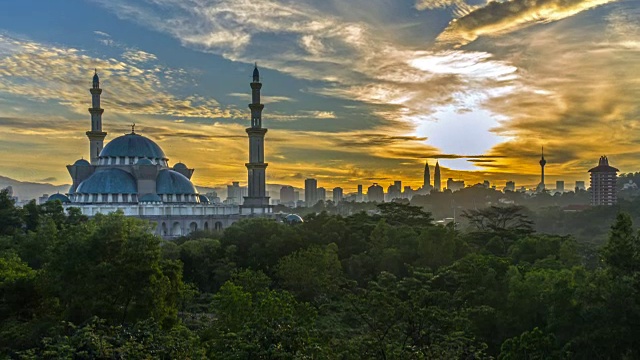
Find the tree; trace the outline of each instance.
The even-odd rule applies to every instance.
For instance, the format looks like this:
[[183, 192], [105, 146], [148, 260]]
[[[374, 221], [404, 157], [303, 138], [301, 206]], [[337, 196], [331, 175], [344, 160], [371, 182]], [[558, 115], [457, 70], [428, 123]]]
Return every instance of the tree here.
[[616, 273], [626, 274], [630, 275], [640, 269], [640, 257], [638, 253], [639, 249], [637, 236], [633, 229], [631, 218], [627, 213], [619, 213], [614, 224], [612, 225], [608, 241], [602, 251], [605, 263]]
[[337, 254], [338, 250], [336, 244], [330, 244], [325, 247], [314, 246], [297, 252], [282, 258], [278, 264], [276, 271], [276, 275], [282, 285], [283, 288], [297, 295], [300, 300], [307, 301], [318, 304], [326, 301], [326, 297], [331, 297], [335, 295], [340, 286], [344, 284], [345, 280], [343, 276], [342, 267]]
[[174, 322], [177, 312], [177, 303], [182, 285], [181, 264], [174, 261], [161, 260], [160, 239], [149, 233], [148, 224], [141, 220], [124, 216], [121, 212], [108, 215], [98, 215], [78, 231], [69, 234], [60, 240], [52, 254], [52, 260], [44, 268], [48, 292], [59, 299], [61, 308], [64, 309], [64, 319], [80, 324], [95, 315], [105, 319], [112, 324], [120, 324], [153, 317], [159, 321]]
[[211, 310], [215, 317], [206, 333], [205, 337], [209, 358], [238, 359], [311, 359], [318, 350], [313, 336], [316, 313], [307, 303], [299, 303], [289, 292], [266, 289], [253, 293], [248, 292], [241, 286], [229, 281], [222, 286], [211, 304]]
[[433, 219], [430, 213], [425, 212], [420, 206], [412, 206], [406, 203], [392, 202], [387, 203], [382, 203], [377, 205], [378, 209], [380, 210], [381, 216], [389, 225], [394, 226], [402, 225], [413, 226], [432, 226]]

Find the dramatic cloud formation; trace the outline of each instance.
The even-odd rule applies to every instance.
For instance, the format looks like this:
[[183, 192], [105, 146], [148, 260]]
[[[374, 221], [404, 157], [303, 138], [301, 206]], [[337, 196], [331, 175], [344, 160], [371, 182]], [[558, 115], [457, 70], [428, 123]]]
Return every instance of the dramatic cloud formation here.
[[[0, 151], [23, 152], [0, 162], [2, 168], [25, 179], [68, 178], [62, 166], [38, 160], [58, 146], [60, 157], [71, 163], [85, 150], [90, 69], [98, 66], [105, 91], [102, 101], [109, 117], [105, 124], [110, 138], [122, 132], [125, 124], [135, 121], [140, 132], [157, 141], [172, 159], [197, 168], [195, 179], [199, 185], [217, 185], [246, 178], [246, 133], [249, 71], [255, 59], [265, 71], [263, 98], [268, 134], [269, 182], [299, 185], [303, 178], [315, 176], [328, 187], [338, 185], [352, 190], [358, 182], [403, 180], [410, 185], [419, 185], [424, 162], [440, 159], [444, 177], [460, 177], [471, 183], [487, 179], [500, 183], [510, 179], [529, 186], [537, 182], [539, 147], [545, 145], [549, 177], [568, 180], [587, 178], [585, 171], [605, 152], [615, 166], [625, 171], [638, 170], [637, 148], [639, 133], [640, 20], [637, 0], [519, 0], [492, 2], [481, 0], [421, 0], [397, 2], [382, 0], [319, 1], [311, 0], [159, 0], [136, 2], [120, 0], [92, 0], [89, 5], [116, 15], [113, 23], [85, 29], [98, 48], [35, 40], [0, 32]], [[119, 27], [134, 23], [141, 36], [125, 36]], [[35, 163], [29, 170], [23, 169], [23, 163]], [[153, 40], [136, 44], [142, 36]]]
[[475, 40], [480, 36], [487, 35], [498, 35], [510, 32], [535, 23], [545, 23], [559, 20], [569, 17], [586, 10], [605, 4], [617, 1], [618, 0], [510, 0], [505, 2], [491, 1], [485, 6], [476, 9], [458, 19], [454, 19], [443, 33], [438, 36], [438, 40], [442, 42], [460, 45], [464, 45]]
[[122, 55], [122, 60], [114, 59], [102, 59], [93, 57], [78, 49], [47, 45], [31, 41], [13, 38], [0, 34], [0, 92], [36, 101], [46, 101], [53, 100], [70, 107], [79, 113], [86, 114], [87, 104], [87, 89], [90, 84], [91, 70], [98, 67], [103, 78], [103, 85], [106, 89], [103, 104], [110, 112], [126, 114], [160, 115], [211, 118], [226, 118], [243, 116], [236, 109], [222, 109], [216, 100], [196, 95], [192, 95], [180, 98], [166, 91], [166, 84], [171, 82], [174, 77], [182, 77], [186, 75], [182, 70], [162, 67], [155, 64], [145, 68], [141, 64], [157, 60], [155, 55], [137, 50], [127, 50]]

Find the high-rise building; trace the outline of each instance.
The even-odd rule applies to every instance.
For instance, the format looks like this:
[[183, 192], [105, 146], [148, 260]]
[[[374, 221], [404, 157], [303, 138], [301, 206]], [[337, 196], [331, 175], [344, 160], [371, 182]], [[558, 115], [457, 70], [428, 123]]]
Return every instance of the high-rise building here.
[[488, 189], [489, 188], [491, 187], [490, 184], [489, 180], [484, 180], [483, 182], [483, 186]]
[[363, 191], [363, 185], [358, 183], [357, 188], [356, 202], [361, 202], [364, 200]]
[[541, 192], [545, 190], [545, 175], [544, 168], [547, 162], [546, 161], [544, 157], [544, 150], [542, 147], [541, 159], [539, 163], [541, 167], [541, 180], [537, 188], [537, 192]]
[[433, 189], [438, 192], [442, 190], [441, 187], [441, 176], [439, 163], [437, 160], [435, 168], [434, 180], [434, 184]]
[[343, 201], [343, 189], [339, 187], [337, 187], [332, 190], [333, 203], [337, 204]]
[[243, 196], [246, 195], [246, 191], [244, 187], [240, 187], [239, 182], [232, 182], [232, 185], [227, 185], [227, 198], [226, 202], [229, 204], [242, 205], [243, 203]]
[[432, 187], [431, 186], [430, 172], [428, 162], [428, 160], [425, 164], [424, 174], [423, 181], [423, 186], [422, 188], [424, 194], [429, 193]]
[[323, 187], [319, 187], [316, 191], [317, 197], [317, 201], [326, 201], [326, 189]]
[[515, 192], [516, 186], [514, 181], [507, 181], [505, 186], [504, 191], [508, 191]]
[[294, 189], [292, 186], [282, 186], [280, 190], [280, 203], [286, 205], [291, 205], [295, 202]]
[[[263, 213], [269, 206], [269, 198], [266, 193], [266, 169], [268, 164], [264, 162], [264, 140], [267, 129], [262, 127], [262, 120], [261, 116], [264, 106], [261, 102], [260, 97], [260, 91], [262, 86], [258, 69], [256, 64], [253, 71], [253, 78], [250, 84], [252, 91], [252, 102], [249, 106], [251, 113], [251, 127], [246, 129], [249, 139], [249, 161], [246, 165], [248, 172], [248, 196], [246, 196], [243, 206], [249, 208], [261, 208]], [[252, 214], [255, 211], [251, 210]]]
[[368, 188], [367, 197], [368, 195], [368, 201], [373, 202], [384, 202], [384, 191], [382, 187], [376, 183], [373, 184], [373, 185]]
[[565, 186], [564, 181], [560, 180], [556, 181], [556, 192], [564, 193], [565, 189]]
[[585, 181], [576, 181], [575, 184], [575, 192], [582, 191], [586, 190], [585, 183]]
[[316, 204], [318, 200], [317, 195], [317, 180], [312, 178], [310, 178], [305, 180], [305, 204], [307, 207], [311, 207]]
[[452, 179], [453, 178], [448, 178], [447, 183], [447, 189], [448, 189], [453, 192], [456, 191], [460, 190], [464, 188], [464, 181], [462, 180], [457, 181]]
[[590, 174], [590, 180], [591, 204], [592, 206], [605, 205], [613, 205], [617, 203], [616, 185], [618, 169], [610, 166], [606, 156], [601, 156], [599, 160], [598, 166], [589, 170]]
[[388, 187], [387, 192], [387, 199], [388, 201], [392, 201], [394, 199], [398, 199], [402, 197], [402, 188], [401, 181], [394, 181], [394, 184], [392, 184]]

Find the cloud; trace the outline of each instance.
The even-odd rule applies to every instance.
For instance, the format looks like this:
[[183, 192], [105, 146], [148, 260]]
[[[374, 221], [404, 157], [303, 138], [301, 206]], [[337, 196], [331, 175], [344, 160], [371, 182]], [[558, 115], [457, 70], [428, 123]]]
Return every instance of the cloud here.
[[491, 36], [508, 33], [533, 24], [557, 21], [596, 7], [602, 5], [614, 2], [619, 0], [511, 0], [502, 2], [493, 1], [482, 7], [476, 9], [461, 18], [452, 20], [448, 27], [438, 36], [438, 42], [459, 45], [465, 45], [484, 35]]
[[[281, 102], [291, 102], [295, 101], [295, 99], [285, 96], [263, 96], [265, 95], [261, 96], [261, 103], [266, 104], [276, 103]], [[249, 93], [231, 93], [227, 95], [230, 96], [243, 99], [247, 101], [251, 101], [251, 94]]]
[[104, 91], [101, 101], [107, 113], [129, 115], [155, 115], [208, 118], [231, 118], [244, 116], [241, 112], [233, 108], [221, 108], [216, 100], [196, 95], [178, 97], [166, 91], [167, 85], [174, 82], [174, 77], [186, 75], [179, 69], [167, 68], [155, 63], [155, 55], [142, 51], [126, 50], [121, 59], [93, 57], [79, 49], [56, 46], [0, 35], [0, 48], [10, 49], [0, 55], [0, 92], [36, 101], [54, 101], [84, 115], [90, 99], [88, 92], [92, 69], [98, 68]]

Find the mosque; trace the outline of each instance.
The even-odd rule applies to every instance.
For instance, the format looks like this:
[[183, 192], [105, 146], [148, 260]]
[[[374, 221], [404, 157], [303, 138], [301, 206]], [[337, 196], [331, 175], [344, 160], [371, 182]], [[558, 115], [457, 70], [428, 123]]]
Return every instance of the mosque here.
[[86, 132], [90, 148], [90, 161], [81, 159], [66, 167], [73, 181], [67, 195], [54, 194], [48, 200], [60, 200], [65, 208], [75, 207], [80, 209], [84, 215], [91, 216], [119, 211], [126, 215], [150, 220], [155, 234], [167, 238], [181, 236], [197, 230], [222, 230], [234, 222], [247, 217], [273, 217], [272, 208], [266, 195], [266, 169], [268, 164], [264, 162], [264, 139], [267, 129], [262, 126], [262, 112], [264, 105], [260, 103], [260, 91], [262, 86], [258, 69], [256, 64], [250, 85], [252, 89], [251, 124], [246, 130], [249, 140], [249, 162], [245, 164], [248, 171], [248, 193], [242, 205], [211, 204], [206, 196], [199, 194], [191, 179], [195, 170], [180, 162], [171, 166], [168, 158], [162, 149], [152, 140], [135, 132], [135, 124], [131, 128], [131, 133], [117, 137], [102, 147], [107, 133], [102, 130], [102, 115], [104, 111], [100, 106], [100, 98], [102, 91], [96, 70], [90, 91], [92, 96], [91, 119], [91, 130]]

